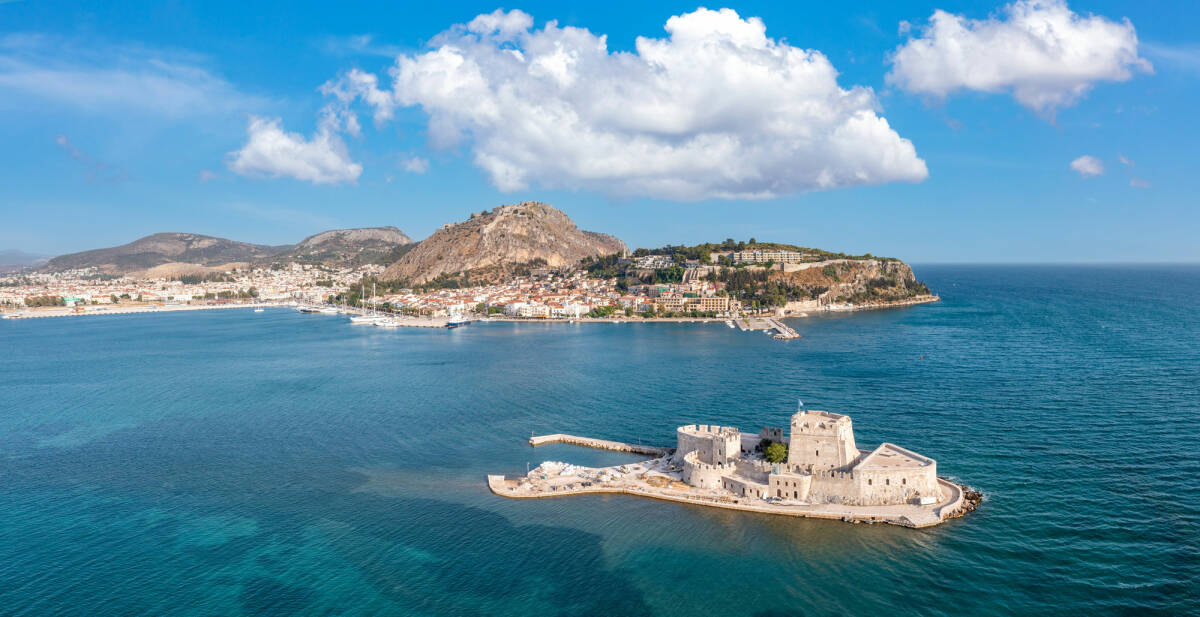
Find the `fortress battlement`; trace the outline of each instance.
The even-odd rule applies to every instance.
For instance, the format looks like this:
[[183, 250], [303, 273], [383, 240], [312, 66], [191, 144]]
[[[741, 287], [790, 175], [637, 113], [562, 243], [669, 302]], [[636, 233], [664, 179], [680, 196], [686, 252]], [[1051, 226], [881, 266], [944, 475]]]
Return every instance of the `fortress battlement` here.
[[[601, 468], [585, 468], [547, 462], [515, 481], [489, 475], [490, 490], [509, 497], [532, 498], [598, 493], [626, 493], [693, 504], [775, 514], [893, 523], [913, 527], [932, 525], [974, 509], [982, 497], [962, 486], [937, 477], [936, 460], [885, 441], [870, 451], [856, 448], [851, 417], [837, 413], [801, 410], [790, 417], [790, 435], [784, 439], [782, 428], [766, 427], [757, 435], [742, 435], [736, 427], [713, 424], [678, 425], [676, 450], [560, 435], [530, 438], [531, 445], [552, 440], [623, 451], [648, 448], [658, 457], [641, 463]], [[778, 448], [771, 449], [772, 464], [761, 447], [763, 438], [787, 444], [787, 461], [778, 460]]]

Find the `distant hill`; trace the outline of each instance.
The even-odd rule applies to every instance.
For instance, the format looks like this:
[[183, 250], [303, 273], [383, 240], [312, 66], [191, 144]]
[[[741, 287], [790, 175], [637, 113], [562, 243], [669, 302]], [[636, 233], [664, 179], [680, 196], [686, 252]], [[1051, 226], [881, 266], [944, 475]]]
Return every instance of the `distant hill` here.
[[19, 270], [26, 267], [35, 266], [47, 262], [48, 256], [33, 254], [18, 250], [0, 250], [0, 272]]
[[555, 267], [577, 264], [583, 257], [604, 255], [626, 251], [624, 243], [610, 235], [580, 230], [568, 216], [550, 205], [538, 202], [524, 202], [474, 214], [469, 220], [444, 226], [419, 244], [386, 270], [382, 279], [422, 284], [443, 276], [465, 273], [474, 277], [495, 280], [520, 268], [536, 265]]
[[105, 272], [120, 274], [145, 270], [169, 263], [189, 264], [199, 266], [217, 266], [227, 264], [256, 262], [268, 259], [290, 247], [276, 247], [252, 244], [204, 235], [185, 233], [159, 233], [144, 237], [124, 245], [63, 255], [49, 260], [40, 269], [50, 271], [56, 271], [94, 267]]
[[351, 266], [369, 263], [390, 264], [398, 260], [414, 245], [412, 239], [395, 227], [332, 230], [310, 236], [296, 245], [267, 246], [190, 233], [159, 233], [144, 237], [124, 245], [69, 254], [50, 259], [39, 267], [44, 271], [58, 271], [93, 267], [110, 274], [144, 273], [151, 277], [167, 277], [183, 274], [211, 272], [252, 265], [282, 262], [320, 263], [333, 266]]
[[273, 257], [273, 261], [289, 261], [351, 266], [372, 263], [387, 265], [396, 262], [413, 244], [413, 240], [396, 227], [381, 227], [333, 230], [313, 235]]

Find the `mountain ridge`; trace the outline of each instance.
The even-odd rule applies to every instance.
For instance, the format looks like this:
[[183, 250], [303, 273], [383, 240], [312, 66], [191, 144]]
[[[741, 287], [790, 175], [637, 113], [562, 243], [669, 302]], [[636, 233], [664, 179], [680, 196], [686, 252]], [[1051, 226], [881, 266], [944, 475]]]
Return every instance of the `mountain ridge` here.
[[[396, 227], [380, 227], [330, 230], [311, 235], [295, 245], [260, 245], [200, 234], [184, 232], [161, 232], [142, 237], [122, 245], [76, 252], [54, 257], [39, 266], [38, 270], [51, 272], [92, 267], [109, 274], [126, 274], [154, 269], [186, 271], [189, 267], [198, 268], [272, 263], [281, 260], [334, 264], [369, 263], [371, 258], [383, 263], [390, 263], [401, 256], [396, 249], [414, 244], [411, 239]], [[170, 265], [175, 268], [161, 268]]]
[[478, 278], [495, 280], [531, 265], [558, 267], [577, 264], [583, 258], [627, 251], [623, 242], [611, 235], [581, 230], [563, 211], [541, 202], [529, 201], [516, 204], [508, 204], [473, 214], [466, 221], [445, 224], [383, 272], [382, 279], [422, 284], [442, 276], [465, 274]]

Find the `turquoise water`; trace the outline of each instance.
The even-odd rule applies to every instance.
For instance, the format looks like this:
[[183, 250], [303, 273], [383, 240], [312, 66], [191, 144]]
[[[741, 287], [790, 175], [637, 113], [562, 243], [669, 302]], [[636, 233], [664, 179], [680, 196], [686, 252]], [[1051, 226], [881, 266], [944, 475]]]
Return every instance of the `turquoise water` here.
[[[0, 615], [754, 615], [1137, 615], [1200, 614], [1200, 267], [928, 267], [917, 271], [944, 299], [936, 305], [792, 321], [805, 338], [787, 343], [713, 324], [479, 324], [455, 330], [382, 330], [283, 309], [5, 321], [0, 331]], [[936, 458], [942, 473], [985, 491], [983, 507], [966, 517], [926, 530], [750, 515], [617, 496], [512, 502], [486, 492], [486, 473], [520, 473], [544, 459], [596, 464], [630, 460], [627, 456], [557, 445], [532, 450], [522, 442], [532, 433], [569, 432], [613, 439], [671, 444], [675, 425], [700, 421], [736, 424], [747, 430], [784, 423], [800, 397], [807, 406], [852, 414], [860, 445], [890, 440]]]

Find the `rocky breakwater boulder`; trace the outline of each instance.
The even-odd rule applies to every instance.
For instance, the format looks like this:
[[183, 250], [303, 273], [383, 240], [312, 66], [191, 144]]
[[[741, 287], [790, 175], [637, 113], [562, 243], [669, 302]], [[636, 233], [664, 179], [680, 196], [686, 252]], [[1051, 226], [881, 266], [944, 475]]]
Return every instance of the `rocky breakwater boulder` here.
[[626, 251], [624, 243], [610, 235], [580, 230], [566, 214], [547, 204], [539, 202], [523, 202], [473, 214], [467, 221], [445, 225], [386, 269], [383, 278], [418, 284], [426, 283], [441, 276], [468, 274], [475, 280], [496, 280], [531, 267], [558, 267], [576, 264], [584, 257], [607, 255]]

